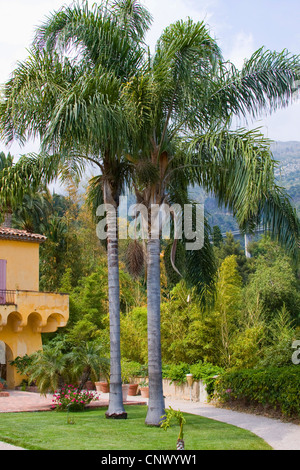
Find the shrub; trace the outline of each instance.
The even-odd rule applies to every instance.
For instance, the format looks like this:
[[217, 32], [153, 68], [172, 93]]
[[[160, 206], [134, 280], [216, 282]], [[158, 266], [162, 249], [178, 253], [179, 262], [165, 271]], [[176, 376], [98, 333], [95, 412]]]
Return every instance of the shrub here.
[[190, 373], [192, 373], [194, 377], [194, 380], [202, 380], [206, 383], [209, 379], [224, 372], [224, 369], [218, 366], [216, 366], [210, 363], [202, 362], [201, 361], [190, 366]]
[[81, 391], [76, 387], [72, 385], [67, 385], [69, 386], [63, 387], [60, 391], [56, 391], [53, 397], [54, 408], [58, 411], [83, 411], [85, 407], [89, 403], [94, 400], [98, 400], [98, 397], [94, 393], [85, 391]]
[[216, 394], [222, 401], [235, 400], [245, 400], [251, 403], [257, 403], [263, 405], [269, 405], [275, 409], [281, 411], [285, 416], [300, 415], [300, 366], [291, 366], [276, 368], [253, 369], [234, 371], [224, 373], [216, 382]]
[[214, 387], [215, 376], [220, 374], [224, 372], [224, 369], [218, 366], [216, 366], [210, 363], [200, 361], [192, 365], [185, 363], [166, 365], [163, 366], [163, 378], [167, 378], [171, 380], [171, 383], [176, 382], [179, 384], [182, 384], [186, 382], [186, 374], [192, 373], [195, 381], [202, 380], [207, 387], [207, 391], [210, 396], [213, 393]]
[[130, 361], [126, 359], [122, 359], [121, 364], [122, 382], [125, 383], [129, 383], [132, 378], [132, 377], [139, 376], [142, 374], [142, 368], [143, 366], [139, 363], [134, 361]]
[[186, 382], [186, 374], [190, 373], [190, 365], [182, 362], [178, 364], [176, 364], [164, 365], [162, 370], [163, 374], [163, 378], [170, 379], [171, 383], [176, 382], [179, 384], [182, 384]]
[[206, 387], [207, 392], [209, 396], [213, 396], [215, 385], [215, 377], [223, 373], [224, 369], [218, 366], [214, 365], [210, 363], [202, 362], [200, 361], [190, 367], [190, 373], [192, 373], [196, 381], [202, 380]]

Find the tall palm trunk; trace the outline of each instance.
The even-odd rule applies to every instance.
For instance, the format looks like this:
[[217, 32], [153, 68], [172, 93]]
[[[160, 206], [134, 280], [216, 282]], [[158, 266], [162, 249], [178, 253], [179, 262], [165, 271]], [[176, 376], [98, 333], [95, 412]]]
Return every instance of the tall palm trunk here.
[[122, 391], [121, 366], [120, 337], [120, 298], [119, 275], [119, 262], [118, 243], [117, 224], [116, 215], [108, 211], [107, 214], [107, 247], [108, 269], [108, 282], [109, 304], [110, 332], [110, 383], [109, 406], [106, 416], [108, 418], [127, 419], [127, 414], [124, 409]]
[[156, 239], [149, 239], [147, 249], [147, 283], [148, 311], [147, 315], [148, 319], [148, 361], [149, 383], [149, 399], [147, 416], [145, 421], [147, 425], [159, 426], [163, 415], [165, 414], [165, 406], [163, 394], [162, 378], [161, 344], [160, 321], [160, 238]]
[[[147, 255], [147, 316], [148, 338], [148, 362], [149, 384], [149, 394], [148, 411], [145, 423], [152, 426], [159, 426], [165, 413], [165, 406], [163, 394], [162, 373], [161, 340], [161, 324], [160, 305], [161, 301], [160, 268], [160, 238], [162, 231], [160, 216], [158, 208], [162, 202], [162, 190], [161, 185], [147, 189], [150, 192], [144, 192], [144, 201], [147, 201], [148, 211], [148, 232]], [[157, 156], [160, 151], [156, 148], [152, 155], [151, 159], [154, 164], [157, 160]], [[160, 174], [162, 177], [164, 173], [163, 169], [164, 157], [160, 159]]]

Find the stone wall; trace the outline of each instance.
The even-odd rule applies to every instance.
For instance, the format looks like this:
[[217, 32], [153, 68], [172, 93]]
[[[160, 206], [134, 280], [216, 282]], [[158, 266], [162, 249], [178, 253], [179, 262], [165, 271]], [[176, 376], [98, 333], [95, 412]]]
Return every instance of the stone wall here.
[[194, 381], [191, 389], [186, 383], [182, 384], [176, 384], [176, 382], [171, 383], [171, 381], [167, 379], [163, 379], [163, 393], [166, 398], [175, 399], [191, 400], [196, 402], [207, 403], [208, 401], [208, 395], [206, 390], [206, 386], [204, 385], [202, 381]]
[[[163, 393], [166, 398], [172, 399], [191, 400], [196, 402], [207, 403], [208, 401], [208, 395], [206, 389], [206, 387], [202, 381], [194, 381], [191, 390], [187, 383], [179, 384], [175, 382], [171, 383], [172, 381], [169, 379], [163, 379]], [[131, 379], [131, 383], [140, 383], [146, 379], [148, 382], [148, 378], [140, 377], [135, 377]]]

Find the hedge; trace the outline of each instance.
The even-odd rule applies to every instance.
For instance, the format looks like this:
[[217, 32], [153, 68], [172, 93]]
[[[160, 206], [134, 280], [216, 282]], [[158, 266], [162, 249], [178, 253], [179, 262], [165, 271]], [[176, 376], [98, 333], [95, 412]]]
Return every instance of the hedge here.
[[269, 405], [275, 409], [281, 411], [284, 415], [289, 416], [300, 415], [300, 366], [293, 365], [279, 368], [251, 369], [227, 372], [218, 378], [215, 384], [215, 391], [218, 398], [224, 401], [233, 400], [246, 400], [252, 403], [257, 403], [263, 405]]

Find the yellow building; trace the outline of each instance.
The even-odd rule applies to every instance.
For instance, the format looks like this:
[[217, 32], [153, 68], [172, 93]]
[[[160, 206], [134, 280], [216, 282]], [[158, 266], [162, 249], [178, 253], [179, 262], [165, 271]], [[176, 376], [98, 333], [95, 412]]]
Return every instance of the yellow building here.
[[44, 236], [10, 228], [0, 227], [0, 378], [4, 378], [7, 382], [8, 388], [13, 388], [21, 382], [22, 378], [9, 363], [18, 356], [28, 355], [42, 348], [42, 342], [41, 333], [54, 332], [59, 327], [65, 326], [69, 317], [69, 296], [64, 294], [45, 293], [39, 292], [39, 245], [46, 240]]

